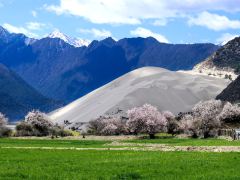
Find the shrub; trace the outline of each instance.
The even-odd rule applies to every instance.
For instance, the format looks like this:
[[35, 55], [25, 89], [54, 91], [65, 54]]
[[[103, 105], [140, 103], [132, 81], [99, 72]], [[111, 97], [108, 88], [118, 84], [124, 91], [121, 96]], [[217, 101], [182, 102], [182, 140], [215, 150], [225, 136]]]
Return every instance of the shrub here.
[[111, 123], [107, 123], [105, 127], [101, 130], [101, 134], [104, 135], [113, 135], [117, 134], [116, 131], [117, 133], [118, 127], [117, 126]]
[[24, 123], [25, 122], [31, 125], [33, 125], [32, 126], [36, 133], [36, 135], [43, 136], [49, 135], [50, 133], [51, 128], [53, 127], [53, 123], [51, 122], [49, 118], [46, 114], [39, 111], [34, 110], [34, 111], [29, 112], [25, 117]]
[[147, 133], [151, 139], [155, 138], [155, 134], [162, 131], [166, 128], [167, 122], [166, 118], [157, 110], [157, 108], [151, 105], [147, 104], [146, 104], [141, 107], [136, 107], [129, 110], [127, 112], [129, 119], [127, 122], [127, 126], [131, 132], [135, 134], [142, 133]]
[[164, 110], [163, 115], [166, 119], [167, 121], [167, 133], [171, 134], [173, 135], [177, 133], [179, 128], [178, 127], [178, 121], [176, 119], [175, 115], [169, 111], [165, 111]]
[[7, 137], [11, 136], [12, 132], [12, 130], [6, 127], [1, 127], [0, 130], [0, 137]]
[[0, 115], [0, 137], [5, 137], [10, 136], [12, 131], [10, 131], [12, 130], [6, 127], [6, 126], [8, 122], [8, 120], [5, 116], [5, 114], [4, 116], [1, 112]]
[[183, 133], [188, 134], [195, 138], [199, 136], [198, 121], [194, 119], [192, 115], [188, 114], [185, 114], [179, 122], [178, 125], [179, 131]]
[[16, 136], [32, 136], [36, 135], [36, 132], [34, 132], [34, 129], [32, 125], [25, 122], [22, 122], [16, 125]]
[[73, 131], [69, 130], [65, 130], [63, 127], [59, 126], [53, 126], [50, 130], [50, 134], [52, 137], [56, 136], [55, 137], [61, 136], [59, 137], [73, 136], [74, 136], [74, 135]]
[[8, 120], [5, 116], [4, 114], [0, 113], [0, 127], [3, 127], [7, 125]]
[[55, 136], [67, 136], [72, 134], [67, 132], [61, 127], [56, 125], [55, 125], [51, 122], [47, 115], [39, 111], [34, 110], [30, 112], [25, 116], [25, 120], [17, 125], [16, 128], [16, 136], [46, 136], [50, 135]]
[[121, 118], [106, 116], [100, 116], [100, 117], [96, 119], [89, 122], [89, 127], [88, 125], [89, 130], [88, 132], [92, 134], [99, 135], [113, 135], [126, 134], [126, 126], [125, 122], [120, 119]]

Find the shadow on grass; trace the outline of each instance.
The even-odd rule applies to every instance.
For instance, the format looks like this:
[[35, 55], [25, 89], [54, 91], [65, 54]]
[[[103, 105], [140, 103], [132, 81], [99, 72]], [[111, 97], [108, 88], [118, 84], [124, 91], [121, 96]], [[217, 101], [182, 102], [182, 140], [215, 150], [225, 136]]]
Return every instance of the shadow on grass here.
[[111, 178], [111, 180], [135, 180], [142, 179], [141, 175], [139, 173], [131, 172], [127, 172], [125, 173], [121, 173], [116, 175]]
[[[156, 138], [152, 139], [151, 140], [158, 139], [172, 139], [176, 138], [176, 136], [172, 136], [166, 135], [167, 136], [160, 135], [162, 136], [156, 136], [154, 137]], [[149, 139], [150, 141], [150, 138], [149, 136], [145, 135], [144, 136], [140, 136], [139, 139], [144, 139], [145, 140]]]

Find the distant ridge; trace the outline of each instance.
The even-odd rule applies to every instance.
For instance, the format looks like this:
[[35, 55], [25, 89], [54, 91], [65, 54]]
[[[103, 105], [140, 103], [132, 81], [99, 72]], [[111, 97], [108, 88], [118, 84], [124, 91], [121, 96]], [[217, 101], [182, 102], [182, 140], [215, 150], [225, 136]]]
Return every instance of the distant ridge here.
[[91, 43], [87, 40], [80, 39], [76, 38], [73, 38], [69, 37], [58, 30], [56, 30], [54, 31], [47, 36], [47, 37], [52, 38], [57, 38], [61, 39], [67, 43], [73, 46], [78, 47], [87, 46]]
[[234, 103], [240, 103], [240, 76], [237, 76], [239, 77], [235, 80], [225, 89], [217, 96], [217, 100], [218, 99], [225, 101], [228, 101]]
[[0, 64], [0, 112], [4, 113], [10, 120], [18, 120], [24, 117], [25, 114], [33, 109], [39, 109], [47, 112], [61, 106], [63, 104], [62, 103], [49, 99], [45, 97], [39, 93], [25, 82], [18, 76], [13, 72], [4, 66], [5, 65]]
[[240, 71], [240, 37], [236, 37], [217, 50], [214, 54], [209, 57], [204, 61], [194, 67], [194, 70], [207, 74], [216, 76], [220, 76], [225, 79], [225, 75], [231, 75], [231, 78], [234, 79], [239, 75]]
[[197, 64], [217, 50], [219, 47], [213, 44], [169, 44], [161, 43], [152, 37], [146, 38], [126, 38], [116, 41], [110, 37], [100, 41], [95, 40], [88, 45], [76, 48], [63, 40], [62, 34], [57, 34], [38, 40], [33, 40], [21, 34], [8, 34], [8, 41], [4, 41], [5, 36], [0, 37], [0, 62], [15, 72], [29, 84], [46, 96], [54, 99], [58, 99], [66, 102], [70, 102], [96, 89], [130, 71], [141, 67], [150, 66], [162, 67], [171, 70], [190, 70]]

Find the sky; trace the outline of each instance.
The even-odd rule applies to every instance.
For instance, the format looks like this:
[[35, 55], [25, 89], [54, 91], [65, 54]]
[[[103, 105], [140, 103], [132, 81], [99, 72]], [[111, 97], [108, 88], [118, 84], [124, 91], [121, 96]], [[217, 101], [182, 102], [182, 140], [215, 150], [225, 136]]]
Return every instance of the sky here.
[[58, 30], [71, 37], [75, 37], [88, 40], [100, 40], [110, 36], [117, 40], [127, 37], [147, 37], [152, 36], [161, 42], [178, 44], [181, 43], [203, 43], [207, 42], [219, 44], [240, 35], [240, 0], [0, 0], [0, 25], [9, 31], [15, 33], [22, 33], [30, 37], [37, 38], [41, 38], [46, 36], [54, 30]]

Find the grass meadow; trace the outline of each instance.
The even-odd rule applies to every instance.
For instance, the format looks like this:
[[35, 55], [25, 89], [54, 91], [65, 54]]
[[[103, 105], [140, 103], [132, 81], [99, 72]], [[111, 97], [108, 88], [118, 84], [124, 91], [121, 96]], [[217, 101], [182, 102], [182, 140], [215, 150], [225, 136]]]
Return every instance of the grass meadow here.
[[[5, 139], [0, 139], [0, 179], [78, 179], [84, 179], [88, 180], [95, 179], [117, 179], [179, 179], [240, 179], [240, 153], [236, 152], [221, 153], [209, 152], [173, 152], [151, 151], [111, 150], [93, 150], [57, 149], [53, 149], [59, 147], [104, 148], [106, 144], [111, 143], [111, 141], [93, 140], [66, 140], [36, 139]], [[236, 146], [240, 145], [239, 141], [230, 141], [215, 139], [202, 140], [200, 139], [187, 139], [163, 138], [152, 140], [145, 139], [133, 140], [129, 140], [126, 142], [139, 143], [150, 143], [176, 145], [215, 146]], [[52, 147], [52, 149], [25, 149], [22, 147]], [[16, 149], [16, 147], [21, 147], [24, 149]]]

